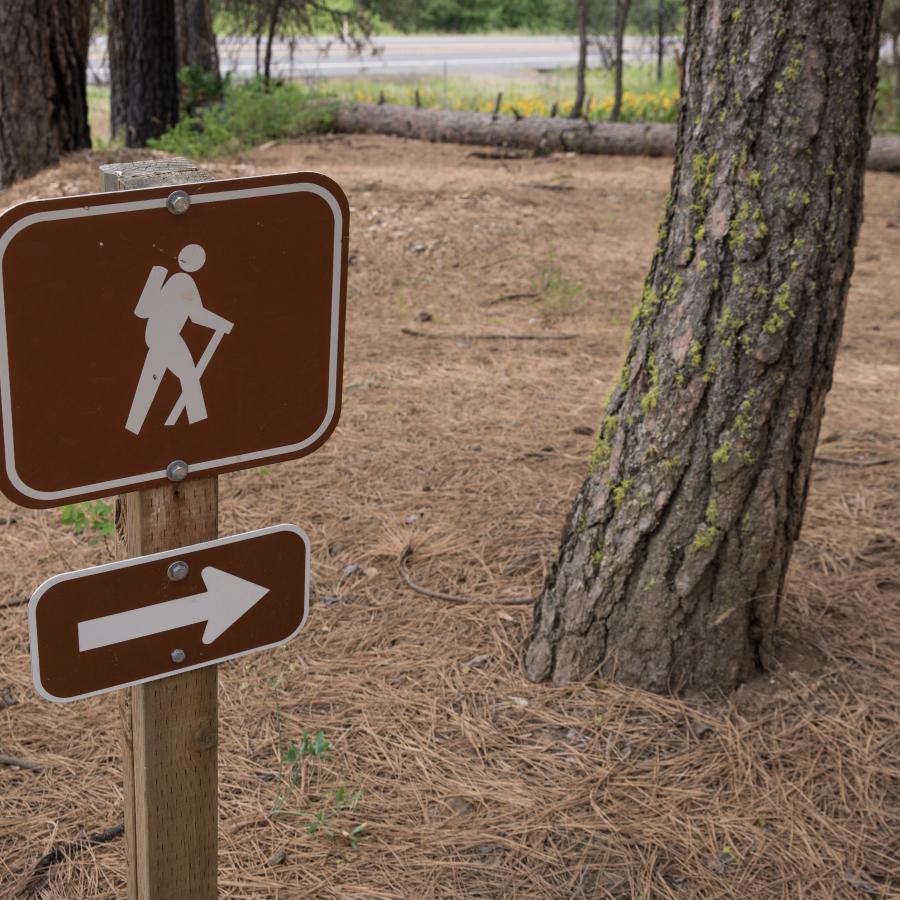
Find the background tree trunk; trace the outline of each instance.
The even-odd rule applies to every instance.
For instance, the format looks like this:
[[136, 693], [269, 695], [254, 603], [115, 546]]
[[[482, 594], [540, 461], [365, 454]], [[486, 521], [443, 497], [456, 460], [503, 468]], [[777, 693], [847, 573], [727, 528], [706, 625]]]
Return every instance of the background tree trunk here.
[[213, 73], [218, 77], [219, 71], [219, 63], [217, 49], [208, 0], [175, 0], [177, 64], [177, 70], [187, 67], [199, 67], [205, 71]]
[[588, 40], [587, 29], [587, 0], [576, 0], [577, 23], [579, 40], [579, 53], [576, 71], [576, 96], [570, 117], [574, 119], [582, 117], [585, 100]]
[[46, 166], [57, 162], [64, 152], [91, 147], [87, 108], [86, 66], [90, 29], [90, 5], [88, 0], [3, 0], [0, 4], [0, 186], [5, 186], [18, 179], [30, 176]]
[[838, 347], [862, 208], [863, 174], [876, 81], [880, 0], [723, 0], [713, 3], [695, 0], [688, 12], [684, 94], [671, 195], [633, 328], [628, 355], [599, 431], [588, 477], [580, 490], [535, 614], [535, 627], [525, 654], [525, 669], [531, 680], [569, 681], [596, 672], [648, 689], [731, 689], [769, 660], [786, 570], [803, 515], [810, 471]]
[[624, 47], [624, 36], [627, 23], [631, 0], [616, 0], [615, 37], [615, 49], [616, 55], [614, 72], [615, 76], [614, 103], [610, 113], [610, 121], [617, 122], [621, 113], [623, 89], [623, 77], [624, 61], [623, 57]]
[[[129, 147], [143, 147], [148, 139], [157, 137], [178, 120], [179, 100], [176, 70], [177, 62], [174, 0], [110, 0], [110, 59], [112, 90], [111, 109], [114, 131], [120, 132], [124, 125], [125, 144]], [[113, 27], [123, 29], [113, 36]]]
[[107, 0], [106, 11], [108, 41], [107, 46], [110, 76], [110, 128], [112, 138], [124, 142], [127, 123], [127, 0]]
[[658, 0], [657, 15], [657, 65], [656, 78], [657, 82], [662, 82], [664, 77], [665, 34], [666, 32], [666, 0]]
[[273, 0], [269, 15], [264, 64], [264, 81], [266, 85], [270, 85], [271, 71], [272, 49], [278, 25], [280, 20], [282, 0]]

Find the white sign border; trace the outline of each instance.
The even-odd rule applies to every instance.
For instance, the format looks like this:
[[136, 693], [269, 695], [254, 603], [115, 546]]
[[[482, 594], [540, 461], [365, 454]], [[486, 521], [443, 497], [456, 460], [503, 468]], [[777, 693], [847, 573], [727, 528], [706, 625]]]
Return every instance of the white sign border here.
[[[57, 575], [42, 583], [31, 596], [28, 606], [28, 615], [32, 678], [36, 690], [44, 699], [58, 703], [68, 703], [172, 676], [280, 646], [294, 638], [304, 627], [309, 616], [310, 598], [310, 570], [311, 554], [309, 537], [301, 527], [289, 524], [281, 524], [158, 553], [141, 556]], [[303, 541], [305, 549], [304, 614], [299, 625], [290, 635], [276, 642], [188, 666], [179, 667], [167, 672], [70, 697], [60, 697], [51, 693], [44, 688], [40, 675], [40, 664], [36, 617], [38, 603], [47, 590], [62, 582], [101, 574], [105, 572], [182, 556], [187, 553], [209, 549], [285, 531], [297, 534]]]
[[[166, 208], [166, 197], [148, 200], [128, 201], [91, 206], [87, 205], [33, 214], [22, 218], [0, 236], [0, 408], [2, 415], [6, 472], [11, 484], [23, 495], [43, 503], [58, 501], [55, 505], [72, 497], [119, 493], [133, 485], [167, 480], [166, 469], [61, 490], [45, 491], [28, 486], [16, 471], [5, 296], [3, 278], [3, 258], [7, 248], [15, 236], [31, 225], [41, 222], [162, 208]], [[191, 474], [235, 465], [248, 466], [255, 461], [297, 452], [315, 442], [329, 427], [335, 416], [340, 317], [343, 213], [336, 197], [329, 189], [313, 182], [304, 181], [262, 187], [191, 193], [191, 205], [293, 193], [312, 193], [326, 200], [334, 219], [331, 328], [328, 400], [326, 416], [316, 430], [304, 440], [280, 447], [199, 462], [186, 461]], [[181, 185], [189, 192], [198, 185]], [[180, 189], [176, 184], [170, 190]]]

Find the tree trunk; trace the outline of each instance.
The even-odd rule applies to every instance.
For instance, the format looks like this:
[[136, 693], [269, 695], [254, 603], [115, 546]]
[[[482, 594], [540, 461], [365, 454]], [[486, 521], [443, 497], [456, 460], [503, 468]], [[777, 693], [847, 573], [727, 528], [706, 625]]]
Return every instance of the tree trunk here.
[[623, 75], [624, 61], [623, 57], [624, 37], [631, 0], [616, 0], [615, 39], [616, 55], [614, 71], [615, 75], [614, 104], [610, 113], [610, 121], [617, 122], [621, 113], [623, 89]]
[[895, 77], [894, 93], [895, 99], [900, 97], [900, 33], [895, 33], [891, 35], [892, 53], [892, 59]]
[[176, 68], [177, 64], [174, 0], [115, 0], [124, 4], [124, 12], [120, 19], [124, 21], [124, 69], [112, 70], [114, 84], [118, 75], [118, 90], [112, 91], [120, 104], [124, 93], [125, 143], [127, 147], [143, 147], [150, 138], [158, 137], [178, 120], [179, 102]]
[[64, 152], [91, 147], [87, 105], [86, 67], [90, 28], [90, 3], [86, 0], [3, 0], [0, 4], [0, 188], [58, 161]]
[[675, 129], [672, 125], [655, 123], [639, 124], [607, 123], [537, 116], [525, 117], [517, 120], [512, 116], [473, 112], [451, 111], [386, 104], [355, 103], [339, 107], [335, 116], [335, 129], [342, 132], [378, 133], [439, 142], [501, 146], [524, 149], [539, 153], [566, 152], [571, 151], [583, 153], [664, 156], [670, 156], [674, 153]]
[[[659, 123], [599, 123], [532, 116], [517, 120], [510, 116], [494, 116], [490, 113], [451, 111], [386, 104], [354, 103], [340, 106], [336, 111], [334, 125], [336, 132], [382, 134], [429, 141], [517, 148], [539, 154], [570, 151], [587, 154], [621, 155], [672, 156], [675, 150], [676, 126]], [[867, 160], [868, 169], [900, 172], [900, 136], [885, 135], [873, 137]]]
[[208, 0], [175, 0], [177, 68], [194, 67], [219, 75], [219, 60]]
[[657, 71], [656, 76], [657, 82], [662, 83], [664, 76], [665, 31], [666, 27], [665, 4], [667, 0], [658, 0], [657, 17]]
[[282, 0], [274, 0], [270, 12], [265, 53], [264, 68], [264, 84], [270, 85], [271, 68], [272, 48], [281, 13]]
[[127, 0], [107, 0], [106, 11], [108, 40], [107, 47], [110, 76], [110, 129], [112, 138], [124, 142], [127, 125]]
[[570, 117], [574, 119], [582, 117], [586, 90], [587, 51], [588, 47], [587, 24], [587, 0], [576, 0], [578, 35], [579, 33], [579, 53], [576, 72], [576, 96]]
[[694, 0], [688, 12], [684, 94], [671, 195], [634, 323], [628, 354], [599, 431], [588, 477], [580, 490], [535, 613], [535, 626], [523, 660], [529, 679], [562, 682], [600, 673], [649, 690], [731, 689], [771, 660], [772, 639], [791, 551], [800, 530], [814, 451], [835, 362], [862, 210], [863, 174], [877, 73], [879, 0], [719, 0]]

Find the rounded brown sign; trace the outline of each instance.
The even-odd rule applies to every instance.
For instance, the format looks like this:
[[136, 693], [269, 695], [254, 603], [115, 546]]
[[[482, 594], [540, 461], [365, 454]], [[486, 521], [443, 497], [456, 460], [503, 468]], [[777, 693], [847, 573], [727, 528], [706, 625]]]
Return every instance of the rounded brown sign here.
[[[325, 442], [337, 424], [340, 411], [349, 206], [342, 190], [330, 179], [319, 174], [295, 173], [30, 202], [14, 207], [0, 217], [0, 418], [2, 422], [0, 489], [25, 507], [48, 507], [168, 482], [175, 461], [186, 463], [187, 477], [217, 473], [307, 455]], [[176, 190], [185, 192], [176, 202], [167, 202]]]

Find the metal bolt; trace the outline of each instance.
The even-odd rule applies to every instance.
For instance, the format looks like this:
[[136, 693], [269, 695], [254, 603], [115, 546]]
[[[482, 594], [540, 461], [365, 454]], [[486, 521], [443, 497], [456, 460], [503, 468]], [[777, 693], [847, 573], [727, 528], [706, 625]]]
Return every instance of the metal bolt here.
[[180, 560], [171, 563], [167, 570], [167, 574], [170, 581], [181, 581], [187, 577], [189, 570], [189, 565], [184, 561]]
[[191, 204], [191, 198], [184, 190], [176, 190], [169, 195], [166, 202], [166, 206], [169, 212], [175, 215], [181, 215], [187, 212]]
[[178, 648], [172, 651], [171, 655], [171, 659], [176, 663], [181, 663], [185, 661], [186, 655], [183, 649]]
[[166, 469], [166, 474], [170, 481], [177, 482], [183, 481], [187, 477], [189, 470], [188, 464], [182, 460], [175, 460], [168, 465]]

